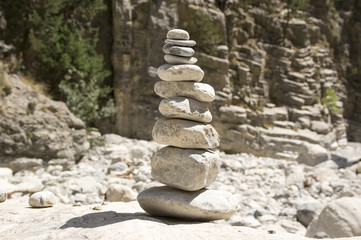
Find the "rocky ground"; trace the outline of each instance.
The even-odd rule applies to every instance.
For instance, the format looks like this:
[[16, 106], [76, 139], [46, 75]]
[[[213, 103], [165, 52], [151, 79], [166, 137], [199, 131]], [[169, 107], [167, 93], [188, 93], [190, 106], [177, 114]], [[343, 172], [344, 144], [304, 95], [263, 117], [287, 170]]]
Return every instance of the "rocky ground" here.
[[[245, 226], [269, 231], [294, 233], [305, 236], [306, 229], [313, 217], [318, 215], [325, 206], [332, 200], [346, 196], [361, 196], [361, 183], [360, 144], [349, 143], [345, 148], [333, 153], [333, 159], [312, 167], [292, 161], [258, 157], [246, 154], [230, 154], [220, 153], [223, 161], [220, 173], [216, 181], [209, 188], [224, 190], [233, 193], [239, 200], [239, 211], [228, 220], [216, 222], [236, 226]], [[51, 162], [46, 166], [32, 168], [25, 164], [23, 170], [14, 173], [10, 168], [0, 168], [0, 180], [1, 192], [10, 192], [10, 199], [17, 199], [31, 192], [39, 191], [43, 189], [54, 192], [61, 203], [80, 205], [101, 204], [105, 201], [114, 201], [127, 202], [135, 200], [139, 192], [146, 188], [160, 184], [154, 181], [151, 176], [150, 160], [155, 151], [162, 146], [154, 142], [128, 139], [114, 134], [103, 135], [93, 132], [89, 137], [92, 148], [86, 152], [78, 163], [73, 165], [68, 162], [56, 161]], [[0, 204], [6, 207], [9, 201]]]

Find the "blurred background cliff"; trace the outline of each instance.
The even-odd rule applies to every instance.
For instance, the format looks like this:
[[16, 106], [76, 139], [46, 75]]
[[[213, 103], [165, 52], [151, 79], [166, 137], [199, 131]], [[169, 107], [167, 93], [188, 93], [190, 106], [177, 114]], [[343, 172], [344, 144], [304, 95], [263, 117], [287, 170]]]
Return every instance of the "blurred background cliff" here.
[[[212, 106], [213, 124], [221, 136], [221, 150], [230, 153], [244, 152], [262, 156], [290, 159], [313, 165], [329, 158], [328, 150], [334, 150], [350, 141], [361, 141], [361, 25], [361, 2], [357, 0], [321, 0], [317, 1], [299, 0], [246, 0], [242, 1], [232, 0], [137, 0], [52, 0], [2, 1], [0, 5], [1, 95], [0, 115], [1, 155], [39, 157], [38, 146], [44, 141], [66, 139], [49, 150], [53, 155], [44, 158], [76, 157], [78, 149], [85, 149], [85, 128], [96, 127], [103, 133], [116, 133], [126, 137], [150, 140], [153, 124], [160, 116], [157, 108], [161, 99], [152, 90], [157, 80], [157, 68], [164, 63], [162, 49], [167, 30], [180, 27], [190, 32], [191, 39], [197, 41], [196, 50], [199, 65], [205, 72], [204, 82], [211, 84], [216, 89], [216, 100]], [[32, 88], [32, 93], [25, 93], [19, 80]], [[65, 102], [71, 113], [60, 103], [52, 100]], [[75, 138], [71, 131], [76, 131]]]

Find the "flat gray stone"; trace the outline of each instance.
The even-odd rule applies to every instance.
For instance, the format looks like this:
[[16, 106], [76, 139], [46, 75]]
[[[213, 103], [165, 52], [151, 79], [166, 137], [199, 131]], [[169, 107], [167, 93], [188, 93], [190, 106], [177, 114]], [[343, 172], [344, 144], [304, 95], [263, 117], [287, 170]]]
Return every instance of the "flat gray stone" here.
[[170, 44], [165, 44], [163, 47], [163, 52], [167, 54], [170, 54], [185, 57], [189, 57], [193, 56], [195, 52], [192, 48], [188, 47], [175, 46]]
[[237, 199], [231, 194], [225, 191], [219, 190], [209, 190], [205, 189], [191, 192], [189, 192], [165, 186], [163, 187], [153, 187], [145, 190], [139, 194], [137, 199], [141, 207], [152, 216], [161, 216], [181, 218], [195, 220], [200, 220], [209, 221], [213, 220], [226, 219], [232, 216], [236, 212], [238, 203]]
[[220, 142], [219, 136], [213, 126], [209, 124], [199, 124], [201, 123], [186, 120], [176, 119], [167, 119], [163, 118], [158, 120], [155, 124], [153, 128], [152, 134], [153, 138], [157, 143], [169, 145], [184, 148], [215, 148], [219, 146]]
[[165, 64], [166, 65], [161, 65], [158, 69], [158, 77], [165, 81], [194, 81], [199, 82], [203, 79], [204, 73], [202, 69], [198, 66], [190, 64], [175, 65]]
[[171, 118], [178, 118], [207, 123], [212, 122], [212, 115], [208, 108], [208, 103], [201, 102], [190, 98], [180, 97], [176, 97], [172, 98], [167, 98], [162, 100], [159, 106], [159, 110], [163, 116]]
[[56, 197], [52, 192], [48, 191], [40, 191], [42, 192], [37, 192], [31, 195], [28, 202], [31, 207], [41, 208], [45, 207], [49, 207], [53, 206], [56, 202], [57, 198]]
[[189, 38], [189, 33], [186, 31], [182, 29], [173, 29], [169, 31], [168, 32], [166, 36], [168, 37], [166, 38], [173, 39], [188, 40]]
[[175, 97], [179, 96], [192, 98], [204, 102], [210, 102], [214, 100], [215, 96], [215, 92], [212, 86], [208, 84], [195, 82], [174, 82], [158, 81], [154, 86], [154, 92], [161, 97], [166, 98]]
[[164, 56], [165, 61], [170, 64], [195, 64], [197, 62], [197, 58], [191, 57], [184, 57], [172, 55], [166, 54]]
[[180, 40], [170, 39], [166, 39], [165, 42], [166, 44], [170, 44], [180, 46], [191, 47], [197, 44], [196, 43], [194, 40]]
[[167, 146], [161, 149], [156, 152], [151, 161], [152, 175], [154, 179], [169, 186], [188, 191], [196, 191], [208, 186], [216, 180], [221, 164], [221, 160], [218, 154], [212, 151], [196, 149], [186, 149]]

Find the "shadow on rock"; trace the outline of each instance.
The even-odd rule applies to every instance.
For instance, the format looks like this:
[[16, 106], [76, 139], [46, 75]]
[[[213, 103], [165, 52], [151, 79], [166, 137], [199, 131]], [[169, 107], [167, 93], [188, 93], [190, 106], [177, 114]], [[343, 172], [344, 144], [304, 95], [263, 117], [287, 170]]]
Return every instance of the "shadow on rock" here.
[[161, 223], [168, 225], [187, 224], [193, 224], [204, 223], [197, 221], [186, 221], [178, 219], [171, 218], [165, 217], [153, 217], [145, 213], [136, 212], [138, 213], [118, 213], [114, 211], [104, 211], [106, 212], [90, 213], [80, 217], [76, 217], [68, 220], [64, 225], [59, 228], [61, 229], [72, 228], [94, 228], [126, 221], [135, 220], [151, 221]]
[[94, 228], [112, 224], [121, 222], [126, 221], [139, 219], [140, 220], [152, 221], [161, 223], [162, 221], [151, 217], [144, 213], [118, 213], [114, 211], [104, 211], [106, 212], [91, 213], [80, 217], [76, 217], [68, 220], [64, 225], [59, 228], [64, 229], [73, 227], [76, 228]]

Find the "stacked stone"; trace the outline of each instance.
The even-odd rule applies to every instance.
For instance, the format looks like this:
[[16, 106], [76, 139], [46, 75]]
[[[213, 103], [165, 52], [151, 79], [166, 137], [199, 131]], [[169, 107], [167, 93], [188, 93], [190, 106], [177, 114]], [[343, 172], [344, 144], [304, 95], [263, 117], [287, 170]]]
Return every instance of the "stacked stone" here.
[[195, 41], [189, 39], [189, 33], [179, 28], [168, 31], [163, 50], [165, 54], [164, 59], [168, 64], [163, 65], [158, 68], [158, 76], [163, 80], [156, 83], [154, 89], [157, 95], [164, 98], [159, 105], [159, 110], [164, 117], [156, 122], [152, 132], [153, 138], [157, 143], [169, 145], [159, 150], [152, 159], [151, 165], [153, 178], [167, 186], [150, 188], [138, 194], [138, 201], [141, 207], [151, 215], [183, 218], [197, 220], [212, 220], [228, 218], [236, 211], [238, 202], [233, 195], [225, 191], [204, 189], [216, 180], [220, 168], [221, 162], [219, 155], [211, 150], [218, 147], [220, 143], [219, 136], [213, 126], [209, 124], [213, 119], [208, 107], [210, 102], [214, 100], [215, 94], [214, 90], [210, 85], [199, 82], [203, 79], [204, 73], [200, 67], [196, 65], [197, 59], [193, 57], [194, 51], [191, 47], [195, 45]]

